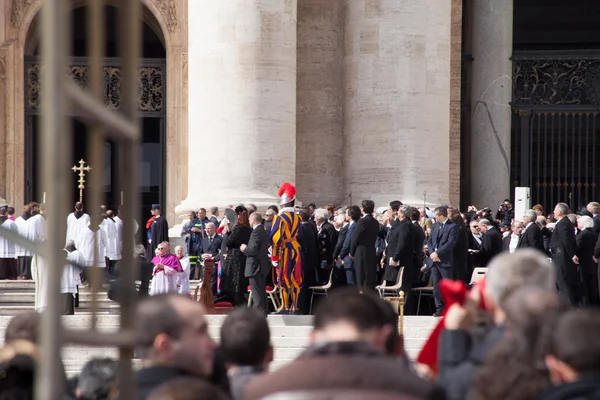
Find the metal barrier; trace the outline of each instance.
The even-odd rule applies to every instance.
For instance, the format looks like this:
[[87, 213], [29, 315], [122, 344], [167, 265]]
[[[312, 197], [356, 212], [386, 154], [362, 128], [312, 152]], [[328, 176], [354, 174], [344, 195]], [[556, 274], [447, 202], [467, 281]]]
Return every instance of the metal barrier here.
[[[50, 221], [45, 242], [38, 244], [0, 227], [0, 235], [44, 257], [49, 269], [47, 276], [48, 298], [46, 311], [42, 314], [40, 346], [42, 356], [36, 377], [35, 399], [61, 399], [65, 390], [62, 372], [57, 368], [61, 347], [67, 343], [95, 346], [114, 346], [119, 348], [119, 396], [126, 399], [134, 398], [132, 361], [135, 342], [135, 299], [134, 268], [121, 268], [124, 289], [119, 332], [112, 333], [97, 331], [97, 294], [102, 278], [99, 270], [94, 267], [90, 281], [92, 292], [92, 327], [87, 330], [64, 329], [61, 322], [60, 283], [65, 260], [63, 248], [66, 234], [66, 218], [70, 208], [65, 199], [71, 199], [71, 171], [68, 163], [72, 138], [67, 119], [67, 110], [88, 124], [90, 138], [88, 152], [91, 164], [99, 171], [103, 171], [103, 143], [107, 136], [117, 145], [119, 170], [118, 179], [123, 198], [122, 213], [129, 218], [134, 215], [134, 205], [139, 204], [138, 181], [139, 144], [140, 138], [137, 114], [138, 83], [137, 76], [141, 39], [140, 0], [121, 0], [119, 10], [120, 53], [123, 66], [121, 112], [112, 112], [105, 108], [103, 100], [104, 7], [106, 0], [88, 0], [88, 10], [90, 62], [89, 91], [82, 90], [66, 77], [68, 54], [69, 6], [66, 0], [44, 0], [42, 8], [42, 62], [44, 69], [42, 80], [42, 166], [46, 197], [46, 213]], [[134, 227], [132, 221], [125, 220], [123, 226], [123, 265], [133, 265]], [[94, 174], [88, 197], [91, 210], [99, 210], [101, 204], [102, 174]]]

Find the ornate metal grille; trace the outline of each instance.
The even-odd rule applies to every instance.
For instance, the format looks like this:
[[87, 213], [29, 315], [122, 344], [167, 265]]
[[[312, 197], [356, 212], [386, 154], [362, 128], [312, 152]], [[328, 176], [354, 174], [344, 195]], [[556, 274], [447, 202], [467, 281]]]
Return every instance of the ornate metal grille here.
[[559, 52], [544, 51], [540, 52], [514, 52], [513, 57], [513, 101], [512, 146], [511, 175], [513, 187], [526, 186], [531, 188], [532, 204], [540, 203], [549, 210], [558, 202], [567, 202], [573, 209], [598, 198], [600, 194], [599, 188], [600, 168], [596, 155], [600, 153], [600, 51]]
[[588, 52], [559, 52], [514, 52], [513, 57], [513, 106], [543, 107], [547, 106], [580, 107], [600, 107], [600, 52], [596, 51]]
[[[166, 66], [164, 60], [156, 59], [145, 59], [138, 68], [139, 88], [139, 96], [138, 100], [139, 110], [143, 116], [164, 116], [166, 112], [165, 102], [166, 96], [165, 90]], [[27, 58], [25, 64], [25, 82], [26, 86], [25, 107], [27, 113], [36, 114], [40, 112], [42, 96], [41, 89], [41, 75], [43, 70], [39, 58]], [[119, 110], [121, 106], [121, 84], [122, 68], [116, 59], [107, 58], [103, 67], [104, 79], [103, 83], [104, 99], [105, 106], [111, 110]], [[71, 58], [68, 69], [68, 74], [78, 86], [87, 89], [89, 84], [89, 67], [87, 58]]]

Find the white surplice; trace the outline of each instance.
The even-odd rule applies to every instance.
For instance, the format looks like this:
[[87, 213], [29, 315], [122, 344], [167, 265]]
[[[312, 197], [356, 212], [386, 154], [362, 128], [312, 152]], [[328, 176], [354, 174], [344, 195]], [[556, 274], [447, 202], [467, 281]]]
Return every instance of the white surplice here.
[[[32, 263], [31, 267], [32, 271], [32, 277], [35, 283], [35, 310], [38, 312], [43, 312], [47, 304], [48, 263], [38, 255], [34, 254], [32, 259]], [[40, 214], [28, 218], [28, 239], [34, 242], [39, 243], [43, 242], [46, 238], [47, 234], [47, 224], [46, 219]]]
[[[94, 266], [104, 268], [106, 267], [106, 263], [105, 259], [106, 253], [106, 246], [107, 240], [105, 231], [101, 228], [94, 232], [88, 228], [82, 230], [80, 242], [78, 248], [82, 255], [85, 261], [83, 265], [90, 267]], [[94, 237], [96, 237], [97, 258], [94, 264]]]
[[80, 218], [76, 218], [75, 213], [71, 213], [67, 218], [67, 225], [66, 242], [70, 241], [70, 240], [74, 241], [76, 247], [78, 247], [78, 241], [81, 235], [81, 231], [85, 229], [89, 225], [90, 221], [89, 215], [84, 213]]
[[121, 254], [118, 231], [118, 227], [116, 223], [112, 220], [110, 218], [106, 218], [101, 226], [106, 235], [106, 257], [110, 260], [121, 260]]
[[[74, 266], [69, 263], [67, 263], [64, 268], [61, 281], [61, 293], [72, 293], [74, 297], [78, 290], [77, 286], [81, 284], [81, 280], [80, 275], [82, 271], [80, 268]], [[81, 265], [85, 265], [86, 260], [84, 258], [82, 253], [78, 250], [74, 250], [73, 252], [68, 252], [66, 257], [67, 261]]]
[[[15, 247], [14, 243], [1, 236], [0, 237], [0, 258], [14, 259], [18, 256], [16, 256]], [[14, 233], [18, 233], [18, 227], [14, 221], [8, 219], [1, 224], [1, 227], [11, 231]]]
[[177, 282], [179, 294], [190, 296], [190, 283], [189, 279], [190, 269], [190, 261], [188, 257], [184, 257], [179, 259], [181, 265], [183, 269], [183, 272], [179, 274]]
[[[15, 219], [15, 223], [18, 229], [18, 232], [22, 237], [27, 238], [28, 236], [28, 222], [30, 218], [26, 220], [21, 216]], [[22, 247], [15, 244], [15, 252], [17, 257], [30, 256], [32, 255], [30, 251]]]

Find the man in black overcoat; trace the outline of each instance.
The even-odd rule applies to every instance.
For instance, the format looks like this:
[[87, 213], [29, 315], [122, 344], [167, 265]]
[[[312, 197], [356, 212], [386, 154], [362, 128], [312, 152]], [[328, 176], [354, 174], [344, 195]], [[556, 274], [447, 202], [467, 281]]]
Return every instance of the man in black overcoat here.
[[574, 260], [576, 256], [576, 249], [575, 228], [567, 216], [570, 207], [564, 203], [558, 203], [554, 210], [554, 216], [557, 221], [554, 228], [550, 242], [550, 249], [552, 260], [556, 275], [557, 285], [559, 291], [559, 295], [570, 302], [574, 306], [578, 304], [576, 289], [579, 279], [578, 272]]
[[379, 232], [379, 223], [373, 216], [375, 205], [372, 200], [362, 200], [362, 207], [363, 217], [358, 220], [352, 233], [350, 249], [350, 256], [353, 260], [354, 267], [358, 286], [362, 289], [367, 288], [374, 289], [376, 285], [376, 272], [377, 268], [376, 251], [376, 243]]

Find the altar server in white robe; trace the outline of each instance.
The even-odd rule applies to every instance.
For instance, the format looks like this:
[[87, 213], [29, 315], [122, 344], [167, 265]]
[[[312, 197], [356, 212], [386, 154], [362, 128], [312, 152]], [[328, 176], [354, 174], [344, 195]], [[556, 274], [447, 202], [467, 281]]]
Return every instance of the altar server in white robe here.
[[73, 240], [77, 247], [77, 241], [81, 234], [81, 231], [85, 229], [90, 222], [90, 218], [88, 214], [84, 213], [84, 204], [78, 201], [75, 205], [75, 211], [67, 216], [67, 224], [66, 243]]
[[[19, 275], [17, 279], [22, 280], [28, 280], [32, 279], [31, 270], [31, 265], [32, 253], [27, 249], [15, 244], [15, 250], [17, 258], [17, 262], [19, 271]], [[31, 204], [24, 205], [22, 214], [14, 221], [18, 228], [18, 232], [23, 238], [28, 238], [28, 220], [32, 217], [31, 210], [32, 207], [38, 207], [37, 203], [29, 203]]]
[[[99, 218], [102, 220], [92, 220], [86, 229], [82, 231], [82, 233], [78, 249], [82, 254], [85, 261], [84, 266], [89, 267], [93, 267], [106, 268], [106, 248], [107, 240], [105, 231], [100, 226], [103, 221], [102, 217]], [[94, 263], [94, 237], [96, 240], [97, 257]]]
[[[35, 311], [42, 312], [46, 308], [47, 302], [47, 290], [48, 264], [46, 260], [45, 260], [37, 254], [35, 254], [32, 259], [32, 263], [31, 267], [33, 280], [35, 281]], [[44, 214], [45, 212], [45, 205], [41, 204], [39, 207], [39, 213], [28, 219], [28, 240], [38, 243], [42, 243], [47, 238], [47, 222]]]
[[72, 264], [82, 265], [81, 266], [85, 265], [85, 260], [81, 252], [77, 250], [72, 240], [67, 243], [67, 245], [65, 249], [67, 262], [63, 270], [61, 282], [61, 292], [63, 300], [63, 308], [62, 315], [74, 315], [75, 307], [75, 298], [78, 292], [78, 287], [81, 283], [81, 279], [80, 277], [82, 269], [79, 267]]
[[[123, 236], [123, 221], [124, 221], [121, 215], [120, 206], [119, 209], [115, 214], [114, 220], [117, 226], [118, 233], [120, 240], [120, 246], [121, 244], [120, 252], [122, 255], [123, 248], [122, 250]], [[135, 246], [136, 241], [135, 239], [135, 235], [137, 235], [139, 229], [139, 225], [135, 219], [132, 219], [133, 225], [133, 232], [134, 238], [133, 242]]]
[[113, 218], [113, 210], [108, 210], [106, 214], [105, 222], [102, 226], [106, 234], [107, 242], [106, 247], [107, 267], [110, 274], [112, 274], [114, 267], [121, 258], [121, 246], [119, 234], [119, 230], [117, 225]]
[[[16, 280], [19, 275], [18, 270], [14, 243], [6, 238], [0, 236], [0, 279], [5, 279]], [[0, 223], [3, 228], [18, 234], [18, 228], [15, 222], [7, 218], [7, 207], [0, 207]]]

